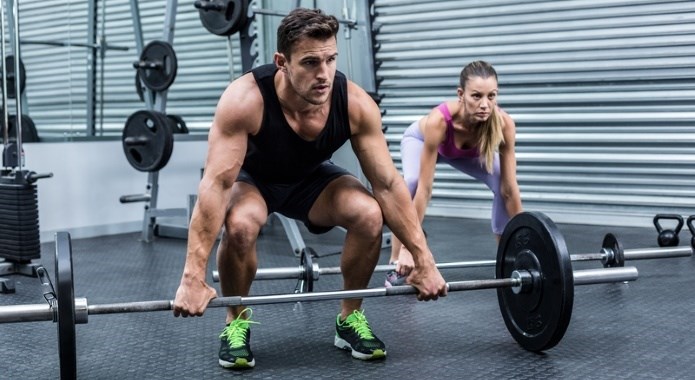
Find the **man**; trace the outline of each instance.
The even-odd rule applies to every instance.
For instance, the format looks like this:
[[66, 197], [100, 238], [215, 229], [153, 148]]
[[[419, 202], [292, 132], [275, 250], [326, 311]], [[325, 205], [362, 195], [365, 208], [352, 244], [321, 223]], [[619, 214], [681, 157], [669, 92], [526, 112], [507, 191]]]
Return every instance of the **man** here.
[[[346, 229], [341, 265], [345, 290], [366, 288], [380, 254], [382, 229], [384, 220], [414, 256], [415, 266], [407, 280], [419, 290], [418, 299], [429, 300], [447, 295], [446, 284], [435, 266], [406, 186], [391, 160], [381, 128], [380, 111], [370, 96], [336, 70], [338, 21], [320, 11], [299, 8], [285, 17], [278, 28], [278, 46], [273, 65], [260, 66], [231, 83], [220, 98], [209, 134], [209, 146], [204, 175], [199, 186], [198, 200], [191, 219], [186, 262], [174, 305], [175, 316], [200, 316], [217, 292], [206, 283], [206, 270], [211, 249], [222, 225], [225, 229], [216, 255], [222, 293], [226, 296], [248, 294], [257, 268], [256, 239], [269, 214], [275, 212], [303, 221], [309, 230], [315, 233], [324, 233], [336, 225]], [[352, 351], [352, 357], [366, 360], [383, 358], [386, 354], [385, 346], [372, 331], [361, 308], [361, 298], [341, 301], [341, 311], [336, 320], [335, 346]], [[228, 308], [227, 325], [221, 334], [220, 365], [227, 368], [248, 368], [256, 365], [250, 345], [250, 310], [240, 306]], [[348, 139], [372, 188], [373, 195], [351, 174], [329, 161], [330, 155]]]

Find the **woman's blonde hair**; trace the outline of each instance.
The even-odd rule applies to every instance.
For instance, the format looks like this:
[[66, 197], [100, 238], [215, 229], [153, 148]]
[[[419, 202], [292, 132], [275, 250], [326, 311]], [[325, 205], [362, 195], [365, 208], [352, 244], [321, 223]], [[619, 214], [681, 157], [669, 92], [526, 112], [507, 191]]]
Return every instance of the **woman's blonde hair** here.
[[[502, 131], [503, 127], [503, 120], [496, 107], [492, 107], [490, 116], [481, 126], [478, 130], [478, 144], [481, 155], [480, 156], [481, 163], [484, 165], [488, 173], [493, 173], [494, 155], [498, 150], [500, 144], [504, 142], [504, 139]], [[495, 69], [488, 63], [484, 61], [474, 61], [465, 66], [461, 72], [460, 77], [460, 87], [465, 90], [465, 85], [470, 78], [479, 77], [485, 79], [493, 76], [497, 82], [498, 77]]]

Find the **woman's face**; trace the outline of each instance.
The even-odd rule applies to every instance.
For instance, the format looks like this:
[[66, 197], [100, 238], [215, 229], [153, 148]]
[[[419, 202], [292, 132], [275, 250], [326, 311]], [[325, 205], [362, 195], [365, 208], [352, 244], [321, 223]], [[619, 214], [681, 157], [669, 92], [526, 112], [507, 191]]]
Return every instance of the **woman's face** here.
[[464, 114], [466, 118], [474, 122], [485, 122], [490, 116], [492, 111], [496, 106], [497, 102], [498, 86], [497, 80], [493, 77], [481, 78], [483, 77], [470, 77], [466, 83], [465, 89], [459, 88], [457, 90], [460, 101], [464, 107]]

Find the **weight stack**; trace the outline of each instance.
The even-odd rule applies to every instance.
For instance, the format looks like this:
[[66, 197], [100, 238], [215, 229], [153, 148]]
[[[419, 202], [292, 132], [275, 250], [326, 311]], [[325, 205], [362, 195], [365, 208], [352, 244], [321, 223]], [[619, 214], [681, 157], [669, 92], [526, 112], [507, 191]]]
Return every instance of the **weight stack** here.
[[18, 176], [0, 176], [0, 257], [13, 262], [22, 263], [29, 262], [33, 259], [40, 258], [40, 245], [37, 190], [35, 183], [30, 183], [20, 175]]

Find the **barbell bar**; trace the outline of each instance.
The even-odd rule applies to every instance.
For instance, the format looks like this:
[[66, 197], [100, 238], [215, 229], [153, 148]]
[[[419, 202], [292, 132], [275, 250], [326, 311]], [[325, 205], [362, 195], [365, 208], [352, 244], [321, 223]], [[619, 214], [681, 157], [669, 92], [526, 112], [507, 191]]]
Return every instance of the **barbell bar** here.
[[[639, 276], [635, 267], [616, 267], [573, 271], [570, 257], [564, 239], [552, 220], [543, 214], [535, 212], [525, 212], [515, 216], [506, 226], [498, 247], [495, 279], [473, 280], [447, 283], [450, 292], [487, 289], [496, 289], [501, 313], [507, 328], [512, 336], [523, 349], [535, 352], [545, 351], [557, 345], [563, 337], [570, 323], [574, 296], [574, 286], [614, 282], [635, 281]], [[172, 310], [174, 303], [170, 300], [146, 301], [93, 305], [88, 305], [86, 298], [75, 298], [72, 270], [72, 253], [70, 235], [66, 232], [58, 232], [55, 239], [55, 245], [57, 294], [53, 294], [50, 279], [44, 281], [51, 290], [43, 295], [49, 304], [0, 306], [0, 323], [46, 321], [57, 321], [61, 379], [76, 378], [77, 364], [75, 341], [75, 323], [88, 323], [88, 315], [158, 311]], [[209, 307], [223, 307], [237, 305], [252, 305], [404, 295], [418, 293], [415, 287], [406, 285], [394, 287], [326, 292], [224, 297], [210, 300]]]
[[[613, 234], [609, 233], [604, 236], [603, 246], [600, 252], [575, 254], [570, 255], [571, 262], [590, 261], [601, 261], [605, 267], [623, 267], [626, 260], [641, 260], [686, 257], [693, 255], [693, 246], [623, 249], [622, 245]], [[340, 267], [331, 267], [321, 268], [319, 263], [314, 262], [310, 266], [302, 265], [294, 267], [262, 268], [257, 270], [254, 280], [297, 279], [307, 281], [315, 281], [324, 275], [338, 275], [342, 273]], [[454, 269], [484, 267], [496, 267], [496, 260], [475, 260], [471, 261], [448, 262], [436, 263], [437, 269]], [[395, 270], [396, 266], [392, 264], [376, 266], [374, 272], [381, 273]], [[212, 271], [213, 281], [219, 282], [219, 271]], [[306, 250], [302, 252], [302, 257], [311, 253]]]
[[82, 47], [97, 50], [97, 49], [112, 50], [128, 51], [130, 48], [126, 46], [121, 46], [104, 43], [89, 44], [70, 41], [52, 40], [26, 40], [22, 39], [19, 44], [34, 45], [45, 45], [59, 47]]
[[[248, 13], [252, 16], [256, 14], [271, 16], [284, 17], [288, 16], [288, 12], [280, 11], [271, 9], [259, 8], [252, 8]], [[337, 22], [345, 25], [350, 28], [356, 27], [357, 21], [353, 19], [345, 19], [336, 17]]]
[[[230, 36], [240, 31], [257, 15], [261, 15], [283, 17], [287, 16], [288, 12], [269, 9], [250, 7], [250, 0], [196, 0], [193, 5], [199, 12], [199, 17], [204, 28], [215, 35], [224, 36]], [[346, 25], [347, 28], [354, 29], [358, 23], [356, 19], [350, 19], [336, 18], [338, 23]]]
[[[210, 301], [207, 307], [212, 308], [274, 304], [377, 297], [418, 294], [417, 288], [410, 285], [376, 288], [305, 293], [293, 293], [272, 295], [219, 297]], [[158, 300], [89, 305], [86, 297], [76, 297], [75, 303], [76, 324], [88, 323], [88, 315], [120, 314], [165, 311], [173, 310], [173, 300]], [[532, 291], [532, 273], [527, 270], [513, 271], [510, 278], [457, 281], [446, 283], [449, 292], [504, 288], [512, 288], [514, 292]], [[574, 286], [617, 282], [636, 281], [639, 273], [635, 267], [616, 267], [579, 270], [572, 271]], [[55, 310], [48, 304], [27, 304], [19, 305], [0, 306], [0, 323], [11, 323], [53, 321]]]

